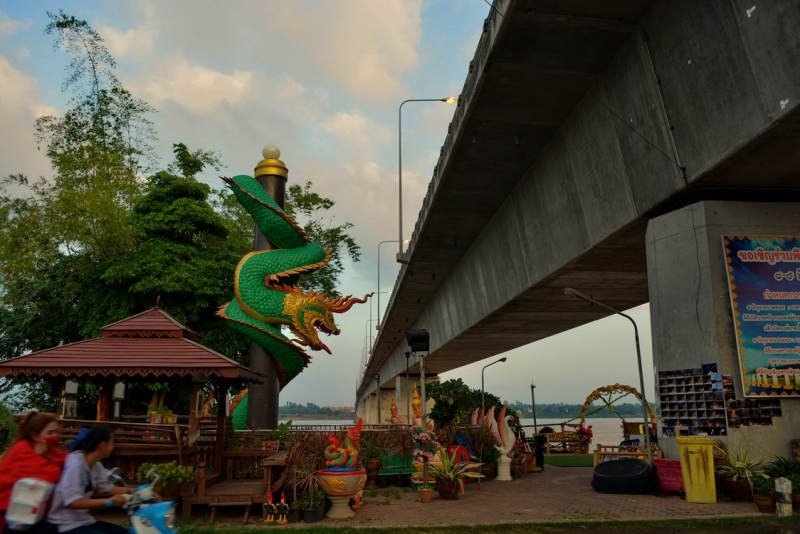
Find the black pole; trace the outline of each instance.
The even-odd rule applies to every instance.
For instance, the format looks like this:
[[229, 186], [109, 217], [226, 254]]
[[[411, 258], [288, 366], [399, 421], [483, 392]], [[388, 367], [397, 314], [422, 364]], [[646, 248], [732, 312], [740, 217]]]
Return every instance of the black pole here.
[[531, 386], [532, 402], [532, 412], [534, 423], [534, 434], [538, 433], [536, 414], [535, 405], [535, 396], [534, 391], [536, 386], [535, 386], [533, 382], [532, 382]]
[[[275, 359], [256, 343], [250, 342], [249, 365], [252, 369], [265, 375], [265, 382], [261, 384], [249, 383], [248, 398], [248, 428], [253, 429], [276, 429], [278, 425], [279, 397], [280, 390], [279, 375]], [[282, 209], [285, 204], [285, 191], [288, 178], [288, 170], [280, 158], [280, 150], [276, 147], [269, 145], [262, 152], [264, 158], [255, 168], [254, 177]], [[276, 248], [255, 225], [254, 251], [271, 250]], [[220, 403], [225, 401], [221, 398]]]

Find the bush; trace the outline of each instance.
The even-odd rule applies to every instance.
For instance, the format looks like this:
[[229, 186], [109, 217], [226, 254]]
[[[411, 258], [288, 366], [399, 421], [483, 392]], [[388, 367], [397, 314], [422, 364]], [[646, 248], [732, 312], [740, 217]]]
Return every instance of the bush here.
[[141, 481], [146, 481], [147, 475], [151, 468], [155, 467], [155, 472], [159, 477], [158, 483], [162, 484], [173, 483], [187, 483], [194, 482], [195, 476], [195, 471], [193, 467], [189, 466], [184, 466], [178, 465], [176, 461], [168, 463], [155, 465], [147, 463], [141, 464], [137, 470], [137, 478]]
[[770, 478], [756, 477], [752, 479], [752, 488], [753, 494], [758, 495], [771, 495], [774, 491], [774, 479]]
[[0, 451], [4, 450], [14, 437], [17, 431], [17, 425], [13, 419], [13, 415], [9, 409], [4, 405], [0, 403], [0, 429], [7, 429], [9, 432], [5, 443], [0, 443]]

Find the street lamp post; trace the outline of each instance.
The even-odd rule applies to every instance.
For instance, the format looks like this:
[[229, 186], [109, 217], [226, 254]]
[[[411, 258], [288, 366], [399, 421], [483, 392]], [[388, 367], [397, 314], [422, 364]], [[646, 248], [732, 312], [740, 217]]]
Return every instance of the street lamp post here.
[[484, 397], [484, 372], [486, 368], [497, 363], [508, 361], [506, 357], [501, 358], [483, 367], [481, 374], [481, 408], [485, 410]]
[[[376, 328], [380, 331], [380, 315], [381, 311], [380, 306], [380, 293], [381, 295], [380, 286], [380, 246], [385, 243], [389, 243], [398, 242], [395, 240], [387, 240], [379, 242], [378, 247], [377, 280], [377, 319], [378, 319]], [[402, 250], [403, 241], [401, 241], [400, 246]], [[371, 313], [371, 307], [370, 310]]]
[[406, 380], [405, 385], [407, 401], [407, 414], [406, 423], [411, 425], [411, 420], [410, 416], [411, 412], [411, 396], [409, 385], [409, 359], [411, 355], [411, 352], [407, 351], [404, 353], [407, 361], [406, 376]]
[[422, 99], [409, 99], [402, 102], [399, 107], [398, 114], [398, 123], [399, 127], [398, 134], [398, 148], [399, 178], [398, 182], [399, 188], [399, 241], [399, 252], [397, 258], [398, 262], [405, 263], [402, 259], [403, 251], [403, 221], [402, 198], [402, 109], [404, 104], [410, 102], [444, 102], [450, 104], [457, 103], [458, 97], [448, 97], [446, 98]]
[[641, 395], [644, 420], [645, 440], [647, 451], [649, 464], [652, 465], [652, 453], [650, 445], [649, 430], [649, 419], [643, 374], [643, 370], [638, 329], [636, 322], [630, 316], [615, 309], [599, 302], [571, 288], [564, 288], [565, 295], [569, 298], [579, 298], [604, 308], [616, 314], [624, 317], [630, 321], [634, 327], [635, 341], [640, 382], [640, 391]]
[[535, 403], [535, 398], [534, 391], [536, 386], [535, 385], [532, 380], [531, 386], [532, 404], [532, 414], [534, 422], [534, 434], [538, 433], [536, 414]]
[[380, 375], [376, 374], [374, 377], [376, 381], [377, 385], [376, 393], [377, 399], [376, 424], [380, 424], [380, 392], [381, 394], [380, 385]]

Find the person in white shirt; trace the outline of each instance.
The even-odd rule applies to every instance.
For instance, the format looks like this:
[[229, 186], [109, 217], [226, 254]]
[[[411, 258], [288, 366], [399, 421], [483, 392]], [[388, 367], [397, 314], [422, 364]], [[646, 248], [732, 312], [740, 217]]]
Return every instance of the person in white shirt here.
[[114, 435], [110, 428], [103, 426], [97, 426], [88, 430], [83, 428], [72, 445], [73, 452], [68, 455], [59, 481], [54, 491], [53, 501], [47, 520], [58, 528], [59, 534], [128, 534], [128, 530], [119, 525], [95, 520], [88, 511], [94, 509], [122, 505], [125, 501], [122, 494], [134, 492], [133, 488], [118, 487], [109, 482], [109, 473], [102, 464], [101, 460], [108, 458], [114, 449]]

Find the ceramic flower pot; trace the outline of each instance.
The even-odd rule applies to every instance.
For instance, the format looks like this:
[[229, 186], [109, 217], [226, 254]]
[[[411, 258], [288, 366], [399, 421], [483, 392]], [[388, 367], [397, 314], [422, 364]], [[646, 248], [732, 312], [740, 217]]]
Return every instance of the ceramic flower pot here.
[[734, 480], [728, 477], [723, 477], [722, 484], [726, 495], [735, 501], [746, 502], [752, 502], [753, 500], [752, 489], [748, 480], [744, 478], [741, 478]]
[[460, 484], [458, 481], [440, 480], [436, 481], [437, 486], [437, 490], [441, 499], [452, 499], [457, 496], [460, 491]]
[[325, 516], [330, 519], [348, 519], [354, 517], [355, 513], [349, 507], [349, 499], [363, 489], [367, 479], [367, 473], [365, 469], [342, 468], [332, 468], [316, 472], [319, 482], [319, 486], [331, 502], [331, 507]]
[[368, 459], [364, 461], [364, 465], [366, 470], [367, 477], [366, 488], [371, 489], [375, 489], [377, 486], [377, 477], [382, 465], [382, 460], [378, 458], [379, 459]]
[[753, 494], [753, 499], [760, 513], [765, 513], [772, 514], [776, 513], [776, 499], [775, 495], [761, 495]]
[[589, 454], [590, 444], [588, 443], [581, 443], [580, 446], [580, 450], [581, 454]]
[[433, 488], [420, 488], [418, 491], [419, 500], [423, 503], [430, 503], [432, 499], [433, 492]]
[[181, 496], [181, 484], [179, 483], [170, 482], [163, 484], [160, 483], [155, 486], [154, 491], [161, 497], [165, 500], [169, 500], [173, 501], [177, 499]]

